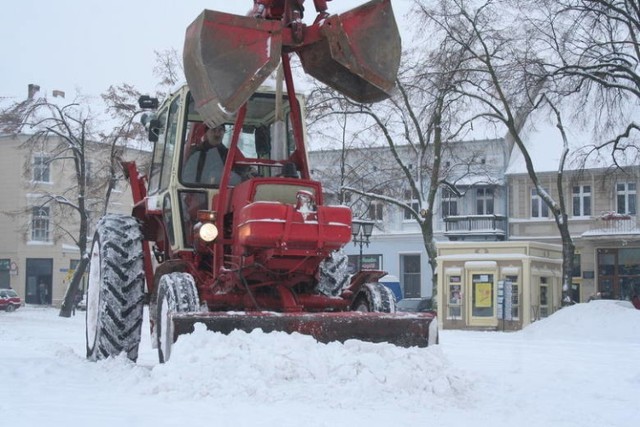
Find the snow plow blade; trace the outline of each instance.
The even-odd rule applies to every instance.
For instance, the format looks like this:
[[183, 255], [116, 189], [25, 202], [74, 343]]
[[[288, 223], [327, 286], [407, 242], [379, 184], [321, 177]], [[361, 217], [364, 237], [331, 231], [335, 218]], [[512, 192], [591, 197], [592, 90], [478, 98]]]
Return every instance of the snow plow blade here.
[[425, 347], [438, 343], [437, 317], [427, 314], [402, 314], [349, 312], [315, 313], [235, 312], [211, 312], [209, 313], [176, 313], [173, 317], [174, 343], [179, 335], [194, 332], [194, 323], [204, 323], [208, 330], [228, 334], [235, 330], [250, 332], [255, 329], [260, 329], [266, 333], [277, 331], [289, 333], [295, 332], [313, 336], [318, 342], [327, 343], [335, 341], [342, 342], [352, 339], [376, 343], [386, 342], [401, 347]]
[[338, 91], [358, 102], [371, 103], [388, 98], [395, 85], [401, 54], [401, 42], [390, 0], [374, 0], [339, 15], [332, 15], [304, 29], [302, 39], [292, 34], [292, 29], [279, 20], [268, 20], [207, 10], [203, 11], [187, 29], [183, 52], [184, 70], [187, 82], [195, 99], [198, 112], [212, 125], [227, 121], [252, 95], [278, 66], [282, 53], [296, 52], [300, 57], [305, 72]]

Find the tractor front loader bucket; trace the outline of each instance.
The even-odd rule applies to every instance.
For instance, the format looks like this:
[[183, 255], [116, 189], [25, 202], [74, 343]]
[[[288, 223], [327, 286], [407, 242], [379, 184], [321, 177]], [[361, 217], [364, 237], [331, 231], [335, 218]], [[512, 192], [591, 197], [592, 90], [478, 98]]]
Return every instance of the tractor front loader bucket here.
[[282, 47], [282, 25], [280, 21], [273, 21], [206, 10], [187, 28], [183, 54], [184, 69], [186, 78], [195, 100], [198, 111], [213, 126], [227, 121], [242, 106], [279, 64]]
[[389, 97], [394, 87], [401, 56], [401, 41], [390, 0], [374, 0], [339, 15], [330, 16], [320, 23], [320, 32], [322, 36], [318, 42], [304, 46], [298, 52], [305, 72], [343, 94], [358, 102], [371, 103], [380, 101]]
[[208, 330], [228, 334], [235, 330], [250, 332], [257, 328], [267, 333], [277, 331], [291, 333], [296, 332], [312, 336], [318, 341], [324, 343], [335, 341], [342, 342], [351, 339], [377, 343], [386, 342], [402, 347], [426, 347], [437, 343], [438, 339], [437, 319], [429, 314], [401, 314], [350, 312], [297, 313], [249, 312], [211, 312], [207, 313], [177, 313], [173, 316], [174, 342], [179, 335], [193, 332], [195, 323], [204, 323]]
[[183, 56], [185, 76], [195, 100], [198, 111], [210, 124], [215, 125], [229, 120], [278, 66], [282, 53], [298, 52], [305, 72], [358, 102], [371, 103], [386, 99], [394, 88], [401, 55], [401, 43], [390, 0], [373, 0], [356, 8], [339, 15], [332, 15], [304, 29], [301, 41], [292, 35], [292, 28], [283, 24], [282, 20], [270, 20], [206, 10], [187, 28]]

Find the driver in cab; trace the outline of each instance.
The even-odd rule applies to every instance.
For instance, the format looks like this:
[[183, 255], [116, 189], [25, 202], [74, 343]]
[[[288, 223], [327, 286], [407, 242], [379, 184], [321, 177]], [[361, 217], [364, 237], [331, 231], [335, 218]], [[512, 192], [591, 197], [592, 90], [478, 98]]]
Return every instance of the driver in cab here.
[[190, 183], [195, 183], [208, 185], [215, 184], [219, 184], [228, 152], [228, 149], [222, 142], [225, 132], [225, 125], [223, 124], [214, 128], [205, 127], [205, 132], [200, 143], [189, 155], [183, 169], [183, 180]]

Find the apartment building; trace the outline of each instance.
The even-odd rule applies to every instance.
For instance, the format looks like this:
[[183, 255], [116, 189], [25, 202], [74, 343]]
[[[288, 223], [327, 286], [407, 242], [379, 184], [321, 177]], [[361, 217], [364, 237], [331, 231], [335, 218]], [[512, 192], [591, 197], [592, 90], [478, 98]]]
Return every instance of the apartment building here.
[[[29, 142], [29, 134], [0, 135], [0, 169], [4, 182], [0, 189], [0, 282], [0, 288], [14, 288], [27, 304], [60, 305], [65, 293], [72, 273], [81, 256], [78, 248], [70, 236], [78, 234], [78, 214], [55, 203], [44, 203], [47, 196], [54, 195], [61, 199], [66, 196], [71, 202], [75, 202], [73, 188], [76, 181], [73, 163], [69, 160], [50, 161], [59, 142], [56, 137], [49, 138], [36, 149]], [[106, 209], [114, 213], [131, 213], [132, 200], [128, 184], [120, 174]], [[105, 177], [99, 170], [98, 165], [109, 157], [110, 151], [98, 143], [92, 143], [90, 149], [89, 172], [87, 181], [88, 187], [100, 187]], [[91, 242], [94, 225], [101, 215], [104, 205], [104, 193], [92, 192], [87, 202], [90, 218], [88, 237]], [[126, 148], [122, 153], [123, 158], [145, 163], [148, 152]]]
[[[482, 327], [516, 329], [551, 314], [561, 307], [561, 241], [556, 224], [531, 182], [518, 148], [513, 146], [508, 137], [494, 140], [465, 141], [452, 144], [443, 161], [446, 172], [444, 182], [440, 187], [435, 208], [434, 236], [439, 250], [438, 288], [440, 313], [447, 327]], [[581, 147], [595, 138], [584, 129], [573, 128], [566, 133], [575, 144], [562, 175], [562, 187], [569, 214], [569, 228], [576, 248], [572, 286], [572, 299], [576, 302], [585, 302], [592, 298], [630, 299], [632, 295], [640, 293], [640, 225], [637, 218], [637, 190], [640, 179], [640, 165], [632, 159], [620, 168], [614, 167], [608, 152], [583, 159]], [[384, 176], [397, 187], [386, 194], [413, 205], [418, 202], [402, 184], [402, 178], [391, 180], [389, 171], [397, 167], [387, 147], [359, 150], [312, 151], [310, 157], [314, 177], [324, 182], [330, 200], [352, 206], [355, 218], [375, 221], [375, 225], [368, 245], [357, 242], [344, 248], [355, 270], [358, 265], [386, 270], [399, 285], [403, 297], [429, 296], [432, 292], [431, 273], [418, 224], [401, 208], [389, 203], [348, 194], [338, 197], [341, 185], [372, 192], [376, 188], [374, 176]], [[523, 134], [543, 188], [557, 200], [556, 180], [562, 140], [554, 124], [534, 115], [530, 118], [536, 124], [525, 128]], [[474, 316], [473, 274], [490, 278], [490, 309], [476, 307], [480, 312], [491, 314]], [[502, 318], [498, 308], [506, 292], [509, 297], [509, 314]], [[412, 159], [409, 149], [397, 151], [405, 159]], [[459, 161], [466, 154], [473, 162]]]

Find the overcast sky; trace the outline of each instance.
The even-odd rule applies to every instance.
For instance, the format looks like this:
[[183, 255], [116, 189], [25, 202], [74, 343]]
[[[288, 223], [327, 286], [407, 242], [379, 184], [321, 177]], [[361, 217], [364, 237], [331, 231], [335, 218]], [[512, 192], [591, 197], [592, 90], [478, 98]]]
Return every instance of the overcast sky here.
[[[84, 94], [93, 95], [103, 93], [111, 84], [131, 83], [143, 91], [152, 91], [157, 83], [152, 73], [154, 62], [154, 52], [174, 48], [181, 52], [185, 29], [204, 8], [243, 15], [252, 7], [252, 0], [113, 0], [106, 2], [96, 2], [84, 0], [22, 0], [3, 6], [0, 15], [0, 50], [2, 57], [0, 85], [0, 98], [7, 97], [20, 100], [26, 97], [28, 83], [36, 83], [49, 93], [56, 88], [73, 95], [77, 89]], [[413, 0], [392, 0], [398, 26], [402, 29], [406, 13]], [[331, 12], [340, 12], [365, 3], [367, 0], [334, 0], [329, 4]], [[307, 0], [305, 22], [315, 17], [312, 0]]]

